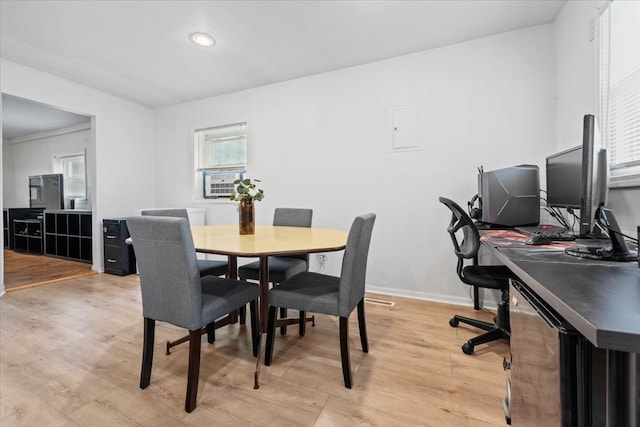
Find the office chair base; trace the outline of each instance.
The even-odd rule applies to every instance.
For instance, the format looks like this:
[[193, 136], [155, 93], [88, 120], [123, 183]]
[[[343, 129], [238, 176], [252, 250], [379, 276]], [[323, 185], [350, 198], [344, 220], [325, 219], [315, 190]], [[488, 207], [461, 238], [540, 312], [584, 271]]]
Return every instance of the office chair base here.
[[473, 326], [486, 331], [487, 332], [479, 336], [472, 338], [462, 345], [462, 352], [468, 355], [473, 354], [476, 346], [482, 344], [501, 339], [509, 339], [511, 335], [509, 331], [499, 327], [494, 323], [486, 322], [462, 316], [454, 315], [454, 317], [450, 319], [449, 324], [453, 327], [457, 327], [460, 322]]
[[464, 316], [454, 315], [452, 319], [450, 319], [449, 324], [453, 327], [457, 327], [460, 322], [473, 326], [486, 331], [490, 331], [496, 328], [496, 324], [478, 320], [470, 318]]
[[472, 344], [471, 346], [468, 342], [464, 344], [463, 343], [462, 349], [463, 353], [469, 355], [473, 354], [474, 350], [474, 346]]

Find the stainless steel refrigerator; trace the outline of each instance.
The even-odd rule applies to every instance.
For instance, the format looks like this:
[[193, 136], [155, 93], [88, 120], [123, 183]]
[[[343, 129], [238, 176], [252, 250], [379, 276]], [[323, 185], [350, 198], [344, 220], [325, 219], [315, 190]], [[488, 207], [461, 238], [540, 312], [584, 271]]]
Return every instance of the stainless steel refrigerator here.
[[64, 209], [64, 195], [63, 174], [47, 174], [43, 175], [29, 176], [29, 192], [30, 208], [59, 209]]

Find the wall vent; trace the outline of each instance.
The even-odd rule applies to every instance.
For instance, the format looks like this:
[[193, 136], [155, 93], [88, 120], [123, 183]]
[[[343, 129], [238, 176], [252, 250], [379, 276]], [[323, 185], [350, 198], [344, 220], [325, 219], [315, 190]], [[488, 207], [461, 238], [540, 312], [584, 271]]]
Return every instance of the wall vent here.
[[365, 303], [373, 304], [378, 305], [384, 306], [391, 307], [395, 306], [395, 302], [391, 301], [377, 299], [369, 298], [365, 297]]

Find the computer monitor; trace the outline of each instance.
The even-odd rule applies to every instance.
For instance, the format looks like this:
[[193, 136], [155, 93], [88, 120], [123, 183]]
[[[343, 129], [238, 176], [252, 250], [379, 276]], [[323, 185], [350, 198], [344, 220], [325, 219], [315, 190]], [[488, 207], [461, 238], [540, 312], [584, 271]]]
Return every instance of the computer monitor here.
[[596, 218], [596, 225], [600, 227], [604, 233], [608, 234], [612, 246], [588, 246], [584, 247], [580, 246], [566, 248], [565, 252], [570, 255], [588, 258], [615, 261], [637, 261], [639, 252], [629, 249], [624, 239], [624, 235], [621, 231], [614, 214], [612, 210], [600, 206], [596, 211], [595, 220]]
[[608, 168], [607, 153], [605, 149], [600, 147], [600, 135], [594, 115], [586, 114], [583, 120], [582, 168], [581, 181], [580, 224], [579, 233], [581, 237], [587, 237], [598, 233], [594, 231], [596, 219], [596, 213], [597, 209], [605, 205], [608, 192]]
[[582, 175], [582, 146], [578, 146], [552, 155], [546, 158], [546, 198], [548, 207], [554, 207], [572, 209], [580, 209]]
[[579, 209], [579, 236], [584, 238], [600, 234], [598, 230], [594, 231], [596, 218], [595, 213], [598, 208], [604, 206], [606, 202], [608, 189], [608, 163], [606, 150], [600, 147], [599, 134], [594, 116], [589, 114], [584, 116], [583, 125], [583, 145], [546, 157], [547, 206], [570, 209]]
[[534, 165], [521, 165], [480, 173], [478, 179], [478, 197], [480, 201], [481, 221], [486, 224], [510, 227], [533, 225], [538, 225], [540, 214], [540, 204], [539, 193], [540, 189], [539, 168]]

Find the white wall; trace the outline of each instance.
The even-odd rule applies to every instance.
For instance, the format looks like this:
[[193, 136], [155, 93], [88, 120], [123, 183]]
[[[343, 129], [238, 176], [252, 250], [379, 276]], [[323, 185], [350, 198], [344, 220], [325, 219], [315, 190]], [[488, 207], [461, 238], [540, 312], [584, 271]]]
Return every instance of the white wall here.
[[[18, 138], [6, 141], [4, 146], [5, 164], [10, 163], [13, 167], [9, 170], [3, 170], [6, 185], [3, 187], [4, 207], [9, 208], [29, 207], [28, 176], [54, 173], [52, 159], [54, 155], [76, 154], [91, 150], [90, 137], [92, 132], [84, 126], [75, 126], [71, 128], [63, 129], [58, 131]], [[89, 205], [86, 209], [91, 209], [92, 192], [88, 192], [87, 196]]]
[[154, 185], [153, 176], [154, 166], [152, 160], [154, 148], [153, 140], [154, 118], [154, 111], [148, 108], [73, 82], [2, 59], [0, 64], [2, 71], [0, 75], [0, 92], [40, 102], [72, 112], [92, 116], [91, 143], [87, 155], [87, 172], [95, 177], [95, 188], [90, 191], [95, 195], [92, 207], [93, 213], [94, 269], [103, 270], [101, 220], [105, 218], [131, 215], [136, 207], [141, 205], [152, 206]]
[[[602, 2], [596, 1], [571, 1], [566, 3], [555, 24], [555, 36], [557, 71], [556, 75], [557, 95], [557, 112], [556, 133], [558, 150], [582, 144], [582, 122], [584, 114], [590, 113], [598, 116], [598, 96], [597, 65], [598, 31], [597, 19], [599, 14], [595, 6]], [[623, 232], [635, 236], [636, 228], [640, 223], [640, 188], [610, 189], [607, 205], [613, 210]], [[589, 35], [591, 25], [595, 30], [595, 36], [592, 41]]]
[[3, 184], [2, 188], [6, 187], [11, 190], [7, 192], [3, 192], [3, 199], [2, 197], [3, 208], [12, 207], [16, 206], [14, 199], [14, 166], [12, 160], [12, 147], [7, 139], [2, 139], [2, 174]]
[[[190, 206], [192, 173], [191, 132], [197, 128], [249, 120], [250, 175], [262, 179], [266, 197], [257, 207], [257, 223], [270, 224], [275, 206], [313, 207], [314, 225], [347, 230], [355, 216], [372, 210], [378, 215], [371, 246], [367, 290], [470, 305], [469, 288], [460, 283], [455, 273], [455, 258], [445, 229], [451, 215], [437, 200], [442, 194], [464, 204], [476, 191], [476, 167], [482, 164], [488, 170], [523, 163], [542, 164], [545, 155], [555, 149], [555, 65], [553, 25], [544, 25], [442, 48], [250, 90], [159, 109], [156, 114], [156, 206]], [[419, 151], [391, 152], [391, 110], [405, 106], [417, 106], [420, 110], [419, 130], [424, 149]], [[207, 203], [207, 223], [229, 223], [237, 220], [234, 205]], [[339, 273], [339, 256], [331, 253], [327, 272]]]
[[558, 151], [579, 145], [582, 141], [582, 133], [583, 115], [588, 114], [598, 115], [598, 104], [596, 78], [596, 57], [597, 39], [590, 40], [590, 23], [595, 16], [597, 1], [568, 1], [556, 20], [555, 25], [556, 73], [557, 106], [556, 137]]

